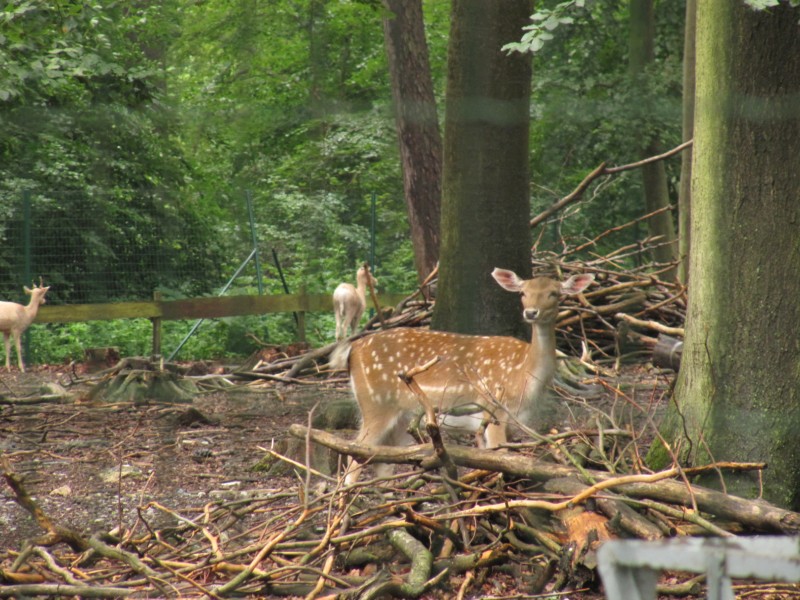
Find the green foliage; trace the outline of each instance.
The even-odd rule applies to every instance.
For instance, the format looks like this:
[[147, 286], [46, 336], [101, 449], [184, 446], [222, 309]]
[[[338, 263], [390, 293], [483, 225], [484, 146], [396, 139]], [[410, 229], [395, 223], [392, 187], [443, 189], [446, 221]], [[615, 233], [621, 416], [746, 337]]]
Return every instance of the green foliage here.
[[[0, 206], [0, 233], [5, 241], [21, 229], [24, 196], [30, 198], [36, 246], [32, 264], [38, 273], [47, 273], [54, 285], [53, 300], [79, 302], [149, 296], [172, 271], [186, 272], [180, 265], [194, 264], [197, 276], [182, 284], [196, 292], [207, 289], [225, 250], [213, 227], [220, 210], [210, 202], [198, 202], [184, 192], [191, 175], [175, 141], [177, 133], [175, 114], [162, 100], [166, 74], [161, 61], [174, 21], [167, 5], [134, 7], [37, 0], [6, 2], [0, 15], [3, 25], [0, 36], [0, 117], [5, 125], [0, 130]], [[23, 275], [20, 247], [7, 242], [0, 251], [0, 281], [18, 289]], [[86, 282], [86, 274], [92, 270], [114, 274], [114, 267], [127, 269], [98, 283]], [[155, 272], [141, 261], [156, 251], [166, 271]], [[47, 253], [46, 244], [58, 245], [56, 253]]]
[[[127, 319], [107, 321], [92, 321], [84, 323], [33, 325], [30, 329], [30, 363], [63, 364], [84, 359], [84, 349], [92, 347], [117, 347], [122, 356], [149, 356], [152, 351], [152, 325], [148, 319]], [[256, 350], [259, 345], [247, 334], [264, 335], [266, 328], [266, 319], [259, 317], [239, 317], [205, 321], [183, 347], [175, 359], [179, 360], [198, 359], [240, 359]], [[177, 348], [195, 323], [186, 321], [169, 321], [162, 324], [162, 352], [167, 355]]]
[[[203, 2], [85, 3], [74, 0], [9, 0], [0, 9], [0, 278], [7, 276], [16, 295], [22, 286], [19, 253], [11, 250], [21, 216], [20, 198], [28, 193], [37, 222], [64, 233], [58, 258], [35, 255], [36, 270], [54, 274], [52, 302], [84, 301], [86, 273], [91, 266], [123, 269], [123, 276], [104, 279], [114, 298], [149, 296], [156, 289], [168, 297], [214, 293], [248, 254], [251, 242], [243, 191], [251, 190], [267, 293], [284, 293], [271, 253], [277, 251], [290, 290], [326, 293], [341, 281], [353, 281], [357, 265], [369, 256], [372, 194], [376, 199], [376, 275], [383, 290], [411, 290], [416, 283], [407, 223], [382, 28], [383, 8], [379, 2], [352, 0], [208, 0]], [[656, 64], [634, 87], [627, 72], [628, 1], [540, 0], [528, 28], [506, 50], [534, 51], [531, 140], [534, 214], [570, 192], [598, 163], [622, 164], [638, 160], [645, 141], [657, 135], [667, 148], [679, 142], [683, 2], [657, 2]], [[567, 219], [547, 224], [537, 248], [558, 250], [563, 240], [582, 240], [642, 214], [638, 171], [594, 187]], [[35, 326], [32, 350], [41, 360], [60, 361], [81, 356], [83, 346], [119, 345], [127, 355], [149, 353], [149, 321]], [[186, 345], [179, 357], [225, 357], [249, 353], [256, 345], [247, 334], [276, 344], [291, 341], [296, 333], [292, 314], [208, 321]], [[451, 5], [448, 1], [423, 2], [434, 85], [442, 115]], [[307, 331], [312, 344], [332, 340], [332, 315], [307, 315]], [[192, 323], [164, 323], [164, 352], [178, 345]], [[623, 239], [609, 237], [598, 253], [631, 240], [638, 232], [627, 230]], [[231, 293], [256, 292], [253, 277], [240, 279]], [[160, 256], [155, 267], [142, 268], [148, 252]], [[678, 161], [668, 163], [670, 182], [676, 184]], [[777, 0], [750, 0], [751, 6], [769, 8]]]
[[552, 8], [543, 8], [535, 12], [530, 18], [533, 23], [523, 28], [524, 33], [520, 41], [504, 45], [502, 49], [507, 52], [534, 53], [542, 49], [546, 42], [553, 39], [553, 31], [560, 26], [572, 24], [575, 19], [569, 15], [571, 10], [584, 8], [587, 0], [567, 0], [558, 4]]
[[[184, 118], [185, 156], [203, 176], [192, 183], [196, 188], [231, 199], [243, 186], [253, 190], [259, 241], [278, 252], [291, 290], [329, 291], [340, 281], [353, 279], [356, 265], [368, 258], [370, 231], [370, 197], [377, 195], [376, 272], [387, 289], [404, 289], [414, 279], [389, 88], [379, 6], [373, 3], [320, 1], [266, 5], [241, 0], [231, 3], [208, 3], [186, 9], [179, 39], [171, 47], [177, 77], [175, 90]], [[282, 293], [282, 287], [274, 268], [267, 267], [269, 293]]]
[[[582, 9], [571, 7], [574, 23], [569, 27], [552, 29], [552, 39], [534, 54], [534, 78], [532, 98], [531, 161], [534, 180], [532, 206], [535, 214], [571, 192], [589, 172], [605, 161], [609, 165], [626, 164], [640, 160], [642, 148], [655, 136], [667, 149], [680, 143], [682, 68], [683, 5], [675, 2], [661, 2], [656, 5], [657, 36], [655, 42], [656, 59], [652, 69], [633, 85], [628, 70], [628, 2], [619, 1], [587, 3]], [[593, 237], [604, 230], [644, 214], [640, 172], [633, 171], [602, 182], [589, 190], [584, 200], [564, 213], [569, 218], [556, 220], [544, 228], [538, 250], [560, 250], [563, 239], [573, 244]], [[602, 245], [591, 250], [601, 254], [639, 238], [644, 233], [633, 228], [605, 239]], [[678, 158], [666, 163], [670, 185], [677, 186], [680, 164]], [[562, 10], [567, 3], [537, 3], [541, 11]]]
[[[744, 0], [745, 4], [756, 10], [765, 10], [779, 5], [782, 0], [748, 0]], [[794, 7], [800, 6], [800, 0], [783, 0], [784, 1], [788, 1], [789, 4]]]

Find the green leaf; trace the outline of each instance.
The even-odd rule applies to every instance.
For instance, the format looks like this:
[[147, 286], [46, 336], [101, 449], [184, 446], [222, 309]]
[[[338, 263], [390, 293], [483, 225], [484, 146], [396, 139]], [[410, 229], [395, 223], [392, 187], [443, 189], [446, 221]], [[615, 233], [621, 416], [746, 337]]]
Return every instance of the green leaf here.
[[781, 0], [744, 0], [747, 5], [756, 10], [765, 10], [765, 9], [777, 6]]
[[550, 14], [543, 24], [544, 28], [551, 31], [557, 28], [560, 22], [559, 18], [554, 14]]

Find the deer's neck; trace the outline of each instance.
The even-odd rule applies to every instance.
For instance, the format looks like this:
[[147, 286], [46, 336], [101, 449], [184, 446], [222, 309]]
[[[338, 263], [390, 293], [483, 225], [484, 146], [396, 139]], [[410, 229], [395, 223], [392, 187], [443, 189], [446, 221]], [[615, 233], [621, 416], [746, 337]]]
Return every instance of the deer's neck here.
[[531, 345], [538, 348], [540, 352], [550, 353], [555, 355], [556, 343], [555, 328], [551, 325], [537, 324], [532, 327], [532, 334]]
[[39, 307], [41, 304], [40, 298], [32, 296], [28, 304], [24, 306], [24, 310], [26, 317], [26, 321], [30, 324], [36, 316], [38, 312]]
[[361, 282], [361, 281], [357, 283], [356, 291], [363, 305], [366, 303], [366, 282]]
[[526, 371], [531, 375], [533, 387], [539, 391], [550, 384], [555, 371], [556, 357], [556, 340], [554, 326], [537, 324], [532, 327], [531, 342], [527, 359], [528, 363]]

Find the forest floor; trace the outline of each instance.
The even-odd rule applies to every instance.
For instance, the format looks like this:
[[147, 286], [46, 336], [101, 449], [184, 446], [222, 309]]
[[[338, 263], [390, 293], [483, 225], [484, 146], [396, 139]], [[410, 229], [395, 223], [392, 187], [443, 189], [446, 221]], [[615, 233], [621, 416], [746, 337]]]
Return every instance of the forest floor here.
[[[66, 385], [67, 396], [49, 401], [46, 396], [71, 379], [65, 367], [48, 366], [0, 375], [0, 451], [32, 497], [55, 524], [71, 528], [87, 536], [99, 532], [157, 529], [175, 524], [177, 514], [202, 514], [206, 505], [251, 494], [283, 494], [302, 485], [297, 475], [273, 476], [254, 469], [269, 447], [287, 438], [290, 424], [307, 424], [310, 409], [333, 399], [349, 398], [349, 391], [344, 384], [281, 385], [273, 383], [241, 384], [226, 391], [199, 395], [189, 404], [107, 404], [87, 401], [88, 385]], [[31, 514], [19, 506], [10, 487], [0, 481], [0, 582], [25, 542], [44, 533]], [[640, 372], [628, 376], [627, 384], [639, 387], [638, 404], [647, 407], [648, 415], [637, 415], [638, 421], [654, 418], [663, 408], [663, 392], [669, 380]], [[506, 573], [488, 578], [471, 598], [523, 598], [517, 577]], [[587, 414], [596, 409], [633, 416], [633, 411], [617, 406], [618, 401], [606, 394]], [[596, 589], [551, 596], [561, 598], [598, 599], [603, 595]], [[565, 426], [575, 425], [576, 411], [570, 408], [558, 413]], [[186, 421], [190, 406], [198, 410], [209, 422]], [[447, 591], [435, 590], [423, 598], [453, 598], [453, 587]], [[41, 401], [25, 402], [25, 398], [45, 397]], [[352, 439], [351, 431], [342, 431], [341, 436]], [[762, 598], [797, 597], [775, 595]]]
[[[86, 384], [65, 388], [70, 395], [59, 401], [30, 404], [0, 403], [0, 451], [10, 459], [15, 472], [22, 476], [27, 490], [55, 522], [87, 533], [133, 527], [143, 507], [154, 502], [177, 511], [200, 507], [220, 496], [242, 490], [274, 488], [283, 489], [293, 481], [278, 481], [253, 469], [265, 452], [258, 450], [286, 437], [288, 428], [292, 423], [306, 423], [309, 410], [317, 403], [333, 396], [348, 397], [348, 389], [312, 387], [240, 386], [227, 391], [198, 395], [191, 404], [168, 404], [148, 405], [89, 403]], [[13, 494], [7, 488], [0, 492], [0, 555], [6, 548], [18, 548], [25, 540], [42, 533], [37, 524], [13, 499]], [[0, 395], [9, 394], [21, 399], [46, 393], [69, 379], [65, 371], [55, 367], [35, 367], [25, 374], [16, 372], [0, 375]], [[186, 424], [182, 417], [191, 405], [211, 422]], [[158, 521], [164, 515], [157, 510], [143, 509]]]

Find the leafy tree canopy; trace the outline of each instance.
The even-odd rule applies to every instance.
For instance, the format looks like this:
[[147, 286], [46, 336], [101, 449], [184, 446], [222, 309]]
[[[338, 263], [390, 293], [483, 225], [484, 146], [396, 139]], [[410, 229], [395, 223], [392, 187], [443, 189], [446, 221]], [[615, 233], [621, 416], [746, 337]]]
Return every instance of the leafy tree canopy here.
[[[659, 2], [656, 6], [655, 62], [636, 86], [632, 85], [628, 68], [628, 1], [583, 2], [540, 2], [532, 23], [549, 36], [534, 54], [531, 157], [533, 182], [533, 212], [537, 213], [568, 193], [592, 170], [604, 161], [613, 166], [639, 160], [642, 144], [653, 136], [661, 139], [666, 149], [680, 144], [683, 27], [684, 7], [682, 2]], [[539, 247], [558, 249], [557, 241], [562, 235], [569, 239], [589, 238], [610, 227], [644, 214], [640, 173], [633, 171], [624, 176], [604, 181], [587, 196], [597, 195], [596, 199], [587, 201], [568, 211], [570, 218], [552, 225], [545, 233]], [[674, 191], [679, 175], [679, 160], [667, 164], [669, 182]], [[608, 238], [608, 244], [613, 247], [642, 235], [643, 231], [630, 230], [625, 233], [628, 239]], [[594, 248], [602, 253], [609, 247]]]
[[[0, 11], [0, 116], [4, 124], [0, 132], [0, 200], [4, 209], [0, 219], [0, 232], [6, 238], [20, 227], [23, 194], [28, 194], [41, 244], [61, 245], [55, 234], [69, 240], [72, 250], [61, 247], [56, 259], [42, 253], [33, 258], [35, 271], [51, 275], [55, 301], [87, 301], [92, 299], [74, 295], [90, 264], [118, 261], [158, 251], [168, 271], [193, 262], [211, 274], [222, 250], [207, 226], [217, 207], [188, 201], [183, 193], [191, 174], [176, 143], [178, 121], [164, 98], [167, 78], [163, 62], [166, 40], [174, 33], [169, 5], [107, 3], [103, 5], [71, 1], [11, 0]], [[117, 281], [139, 295], [150, 296], [160, 280], [151, 273], [121, 273]], [[9, 245], [0, 252], [0, 266], [6, 279], [19, 286], [21, 256]], [[205, 287], [203, 270], [183, 271], [195, 284], [195, 292]], [[196, 243], [196, 235], [206, 235], [210, 243]]]
[[[376, 197], [376, 274], [385, 290], [411, 289], [415, 282], [382, 31], [383, 5], [373, 0], [226, 0], [105, 3], [70, 0], [9, 0], [0, 7], [0, 120], [0, 274], [20, 285], [19, 257], [8, 250], [9, 234], [20, 220], [20, 198], [28, 192], [37, 220], [62, 231], [76, 242], [74, 251], [62, 248], [60, 263], [35, 268], [59, 275], [52, 301], [73, 301], [79, 297], [77, 279], [93, 264], [159, 253], [159, 275], [123, 278], [118, 293], [148, 297], [155, 287], [196, 295], [219, 287], [249, 252], [245, 190], [251, 190], [270, 293], [283, 290], [268, 257], [272, 247], [279, 253], [291, 290], [323, 291], [354, 276], [356, 265], [369, 257], [371, 198]], [[642, 86], [631, 86], [627, 66], [627, 1], [542, 0], [527, 32], [535, 42], [531, 135], [532, 209], [535, 214], [568, 192], [601, 161], [618, 164], [634, 161], [644, 139], [657, 133], [667, 147], [679, 143], [683, 2], [657, 2], [656, 61]], [[639, 177], [634, 174], [608, 181], [592, 192], [597, 198], [574, 207], [569, 219], [546, 226], [538, 249], [559, 249], [559, 237], [585, 238], [643, 213]], [[445, 0], [423, 3], [433, 80], [442, 117], [451, 3]], [[672, 185], [677, 182], [677, 161], [669, 166]], [[750, 1], [769, 9], [770, 0]]]

